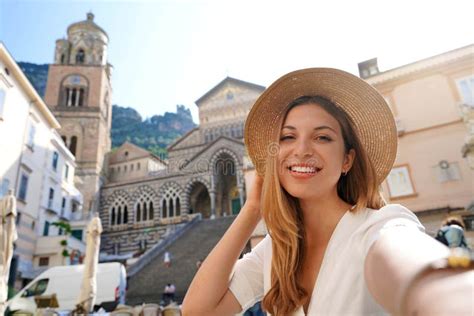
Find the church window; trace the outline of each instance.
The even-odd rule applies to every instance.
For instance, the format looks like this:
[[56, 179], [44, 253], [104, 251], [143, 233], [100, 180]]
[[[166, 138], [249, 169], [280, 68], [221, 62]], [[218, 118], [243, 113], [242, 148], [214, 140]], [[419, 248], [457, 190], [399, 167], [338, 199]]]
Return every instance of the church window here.
[[116, 216], [115, 211], [115, 207], [112, 207], [111, 214], [110, 224], [113, 225], [115, 225], [115, 220]]
[[174, 207], [172, 198], [169, 202], [169, 217], [174, 217]]
[[146, 221], [147, 219], [147, 206], [145, 202], [143, 205], [143, 221]]
[[63, 135], [62, 134], [61, 138], [64, 144], [67, 146], [67, 137]]
[[85, 60], [85, 53], [83, 49], [79, 49], [79, 50], [76, 55], [76, 64], [84, 64]]
[[140, 163], [137, 163], [137, 170], [140, 170], [140, 165], [141, 167]]
[[162, 205], [162, 217], [164, 218], [168, 217], [167, 214], [167, 205], [166, 200], [163, 200]]
[[129, 223], [128, 222], [128, 207], [127, 207], [125, 198], [123, 196], [119, 195], [115, 200], [112, 205], [110, 216], [110, 225], [113, 226], [125, 224]]
[[124, 207], [123, 222], [124, 224], [128, 223], [128, 209], [126, 205]]
[[151, 221], [154, 217], [153, 212], [153, 193], [150, 191], [142, 191], [136, 203], [135, 209], [136, 215], [135, 217], [137, 222]]
[[74, 156], [76, 156], [77, 144], [77, 136], [73, 136], [72, 135], [71, 140], [69, 148], [71, 152]]
[[122, 223], [122, 217], [121, 206], [118, 207], [117, 218], [117, 225], [121, 225]]
[[65, 56], [63, 53], [61, 56], [61, 64], [64, 64], [65, 62]]
[[178, 197], [176, 200], [176, 209], [175, 216], [180, 216], [180, 209], [181, 211], [180, 205], [180, 201]]
[[151, 200], [149, 203], [149, 216], [148, 216], [151, 221], [154, 217], [153, 211], [154, 213], [153, 207], [153, 203]]
[[167, 189], [165, 194], [164, 195], [162, 203], [163, 207], [162, 208], [162, 217], [169, 217], [180, 216], [181, 212], [181, 207], [180, 203], [179, 192], [177, 188], [173, 186], [172, 186]]
[[124, 168], [124, 173], [128, 172], [127, 171], [127, 165], [125, 165]]
[[66, 77], [62, 84], [61, 89], [59, 104], [63, 106], [72, 107], [81, 107], [86, 105], [88, 87], [88, 83], [85, 77], [78, 75], [71, 75]]
[[134, 169], [134, 164], [131, 164], [130, 167], [130, 171], [133, 171]]
[[141, 206], [139, 202], [136, 206], [136, 222], [140, 222], [141, 220]]
[[79, 98], [78, 102], [78, 106], [83, 106], [84, 102], [84, 89], [82, 88], [79, 89], [75, 91], [78, 91], [75, 93], [79, 93], [78, 99]]

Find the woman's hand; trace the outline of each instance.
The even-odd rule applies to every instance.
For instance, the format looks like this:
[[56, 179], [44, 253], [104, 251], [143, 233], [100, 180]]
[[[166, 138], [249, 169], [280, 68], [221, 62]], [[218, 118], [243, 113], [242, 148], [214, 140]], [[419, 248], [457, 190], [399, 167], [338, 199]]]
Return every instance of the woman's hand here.
[[260, 213], [261, 205], [261, 198], [263, 183], [263, 178], [257, 174], [256, 173], [252, 183], [252, 184], [248, 191], [247, 199], [245, 203], [245, 204], [249, 209], [254, 211]]

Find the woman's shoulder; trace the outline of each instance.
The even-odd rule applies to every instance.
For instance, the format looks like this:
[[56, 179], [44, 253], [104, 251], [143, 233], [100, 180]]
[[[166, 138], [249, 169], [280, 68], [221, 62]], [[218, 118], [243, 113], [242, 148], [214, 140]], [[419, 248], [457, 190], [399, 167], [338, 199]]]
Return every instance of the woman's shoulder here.
[[366, 208], [361, 214], [360, 224], [356, 230], [355, 234], [360, 237], [362, 249], [363, 259], [366, 256], [371, 245], [383, 234], [394, 229], [401, 233], [406, 229], [424, 232], [425, 230], [415, 214], [407, 208], [399, 204], [389, 204], [377, 209]]
[[420, 222], [417, 216], [410, 210], [404, 206], [399, 204], [388, 204], [378, 209], [367, 208], [362, 210], [361, 214], [364, 218], [364, 226], [372, 226], [376, 225], [389, 226], [415, 226], [420, 229], [424, 230], [424, 228]]

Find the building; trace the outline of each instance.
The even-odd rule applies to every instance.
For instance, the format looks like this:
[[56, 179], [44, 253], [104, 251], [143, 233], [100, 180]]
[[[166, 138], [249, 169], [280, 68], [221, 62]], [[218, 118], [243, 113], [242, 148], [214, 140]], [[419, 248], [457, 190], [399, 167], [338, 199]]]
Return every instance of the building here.
[[[51, 244], [51, 237], [63, 234], [52, 223], [62, 220], [69, 221], [73, 215], [82, 213], [82, 195], [74, 185], [75, 159], [62, 141], [57, 131], [61, 126], [22, 72], [4, 45], [0, 42], [0, 136], [0, 148], [2, 148], [2, 158], [0, 162], [0, 197], [12, 189], [17, 199], [18, 216], [16, 221], [19, 237], [16, 242], [10, 278], [12, 285], [16, 281], [15, 288], [21, 288], [23, 283], [35, 277], [41, 269], [56, 263], [49, 259], [60, 255], [64, 247], [59, 242]], [[37, 251], [47, 244], [50, 250], [46, 253]], [[83, 251], [84, 244], [80, 242], [75, 249]], [[68, 247], [72, 250], [72, 242]]]
[[125, 142], [115, 151], [109, 154], [107, 161], [108, 163], [108, 179], [112, 182], [126, 182], [148, 177], [150, 174], [157, 173], [167, 168], [167, 163], [160, 158], [146, 150], [129, 142]]
[[359, 64], [361, 77], [374, 86], [385, 98], [389, 104], [396, 119], [399, 137], [398, 154], [392, 171], [382, 186], [384, 196], [392, 203], [399, 203], [414, 211], [430, 235], [435, 235], [442, 221], [449, 215], [458, 215], [463, 218], [467, 228], [466, 234], [471, 247], [474, 246], [474, 209], [469, 207], [474, 201], [474, 169], [472, 165], [472, 157], [474, 101], [474, 44], [379, 73], [376, 60]]
[[100, 188], [105, 181], [102, 171], [104, 167], [104, 158], [111, 148], [110, 134], [112, 109], [111, 104], [111, 66], [107, 61], [107, 53], [108, 37], [105, 31], [96, 24], [92, 13], [87, 13], [87, 20], [71, 24], [67, 29], [67, 38], [56, 40], [54, 63], [50, 65], [45, 95], [45, 102], [50, 108], [61, 125], [59, 132], [62, 138], [76, 158], [77, 168], [76, 173], [81, 181], [77, 184], [84, 197], [84, 212], [93, 212], [98, 210], [99, 194]]
[[[100, 213], [104, 228], [102, 250], [110, 254], [122, 254], [143, 250], [144, 245], [153, 246], [177, 226], [185, 224], [189, 219], [198, 214], [204, 218], [210, 218], [237, 214], [245, 199], [243, 126], [246, 116], [254, 102], [263, 91], [264, 87], [231, 78], [226, 78], [197, 101], [200, 125], [176, 141], [168, 147], [168, 160], [164, 162], [140, 148], [126, 143], [115, 152], [109, 155], [108, 183], [102, 187]], [[153, 162], [157, 166], [153, 169], [143, 170], [144, 165], [150, 166]], [[139, 175], [137, 168], [140, 160], [142, 168]]]

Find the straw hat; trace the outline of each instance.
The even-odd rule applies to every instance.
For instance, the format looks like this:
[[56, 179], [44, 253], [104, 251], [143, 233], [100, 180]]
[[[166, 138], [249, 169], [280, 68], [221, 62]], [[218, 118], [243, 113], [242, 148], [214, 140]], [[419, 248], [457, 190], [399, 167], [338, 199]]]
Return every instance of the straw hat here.
[[320, 96], [329, 100], [345, 112], [352, 121], [357, 134], [375, 168], [377, 176], [377, 183], [380, 184], [388, 175], [396, 158], [397, 148], [397, 132], [394, 118], [389, 107], [384, 99], [373, 87], [363, 80], [349, 73], [340, 70], [328, 68], [309, 68], [295, 71], [285, 75], [269, 86], [257, 100], [248, 115], [245, 126], [245, 144], [249, 155], [259, 175], [265, 175], [265, 163], [269, 153], [275, 154], [279, 147], [272, 141], [281, 117], [289, 104], [296, 99], [303, 96]]

